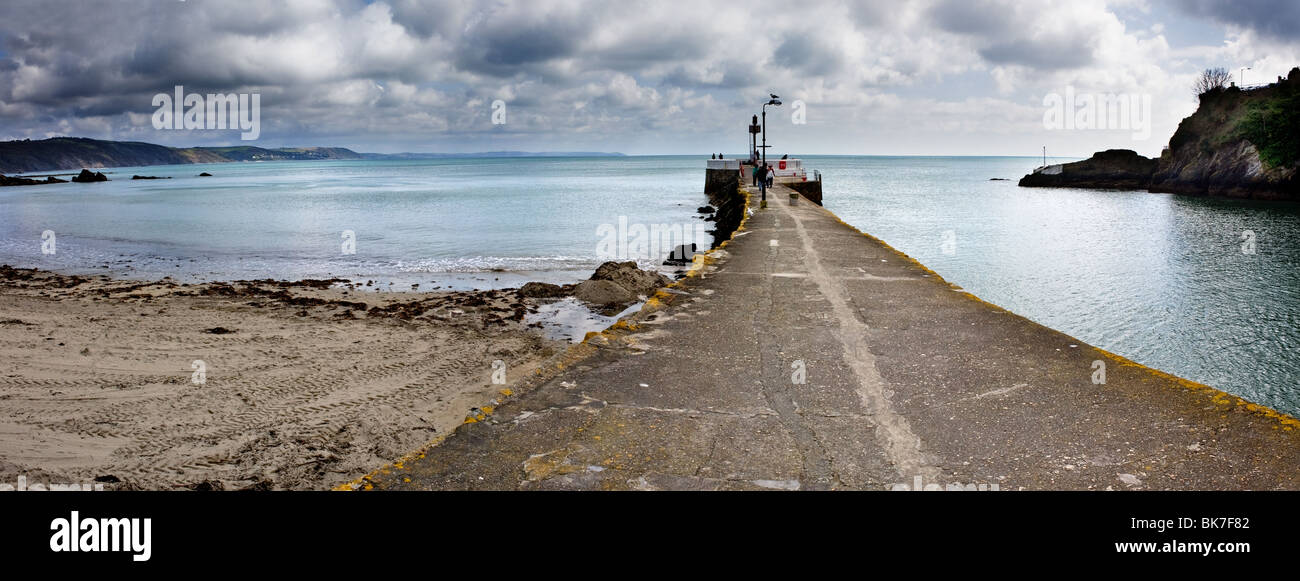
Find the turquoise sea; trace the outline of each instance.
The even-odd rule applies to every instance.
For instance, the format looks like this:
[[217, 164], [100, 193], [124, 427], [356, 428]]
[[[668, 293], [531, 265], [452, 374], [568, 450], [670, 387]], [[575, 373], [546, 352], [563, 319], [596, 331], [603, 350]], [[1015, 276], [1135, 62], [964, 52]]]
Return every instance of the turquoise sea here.
[[[704, 159], [698, 156], [650, 156], [618, 158], [500, 158], [388, 161], [267, 162], [113, 169], [108, 183], [0, 188], [0, 263], [82, 273], [189, 280], [340, 277], [376, 281], [381, 289], [515, 286], [526, 280], [569, 282], [584, 278], [603, 260], [602, 244], [620, 224], [694, 227], [703, 198]], [[1014, 181], [1042, 162], [1036, 158], [806, 156], [806, 166], [823, 172], [826, 206], [853, 225], [880, 238], [987, 301], [1126, 357], [1296, 415], [1300, 410], [1300, 205], [1205, 199], [1139, 192], [1023, 189]], [[42, 254], [42, 233], [53, 231], [56, 253]], [[130, 181], [131, 174], [171, 176], [172, 180]], [[631, 256], [649, 267], [661, 259], [648, 254]], [[346, 253], [344, 231], [351, 231], [355, 253]]]

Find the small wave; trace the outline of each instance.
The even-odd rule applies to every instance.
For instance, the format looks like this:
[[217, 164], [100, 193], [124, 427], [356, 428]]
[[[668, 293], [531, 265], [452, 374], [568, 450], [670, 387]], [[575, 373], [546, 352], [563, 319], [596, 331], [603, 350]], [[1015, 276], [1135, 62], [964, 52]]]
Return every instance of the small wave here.
[[[536, 272], [559, 271], [593, 270], [603, 262], [595, 257], [571, 256], [552, 256], [516, 257], [482, 256], [430, 259], [409, 262], [400, 262], [395, 265], [396, 271], [404, 273], [471, 273], [529, 271]], [[638, 264], [643, 268], [653, 265], [652, 261]]]

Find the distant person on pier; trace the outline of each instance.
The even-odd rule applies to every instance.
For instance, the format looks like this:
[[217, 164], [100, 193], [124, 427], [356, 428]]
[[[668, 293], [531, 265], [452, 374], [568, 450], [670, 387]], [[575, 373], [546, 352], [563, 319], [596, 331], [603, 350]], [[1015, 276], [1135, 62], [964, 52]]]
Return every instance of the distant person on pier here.
[[753, 185], [756, 186], [760, 185], [760, 174], [761, 166], [755, 163], [752, 168]]
[[714, 159], [716, 159], [716, 154], [711, 153], [711, 160]]

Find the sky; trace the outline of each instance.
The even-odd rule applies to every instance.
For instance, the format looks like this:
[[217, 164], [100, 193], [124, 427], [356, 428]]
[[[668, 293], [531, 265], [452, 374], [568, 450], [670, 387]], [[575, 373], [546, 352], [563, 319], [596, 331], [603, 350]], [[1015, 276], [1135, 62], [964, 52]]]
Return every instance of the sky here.
[[[933, 0], [856, 2], [503, 0], [474, 2], [455, 0], [5, 0], [0, 6], [0, 140], [70, 136], [143, 141], [172, 145], [338, 146], [366, 152], [605, 151], [632, 154], [745, 153], [748, 121], [774, 93], [783, 105], [767, 108], [768, 139], [774, 153], [901, 155], [1041, 155], [1081, 157], [1101, 149], [1125, 148], [1157, 156], [1182, 119], [1196, 110], [1193, 81], [1207, 67], [1224, 67], [1248, 84], [1274, 80], [1300, 64], [1300, 3], [1295, 0]], [[238, 129], [157, 129], [155, 95], [172, 94], [179, 85], [185, 94], [258, 94], [260, 127], [255, 140], [243, 140]], [[1108, 102], [1115, 97], [1132, 104], [1127, 129], [1104, 114], [1086, 116], [1087, 101]], [[1052, 124], [1049, 110], [1057, 110], [1080, 122]]]

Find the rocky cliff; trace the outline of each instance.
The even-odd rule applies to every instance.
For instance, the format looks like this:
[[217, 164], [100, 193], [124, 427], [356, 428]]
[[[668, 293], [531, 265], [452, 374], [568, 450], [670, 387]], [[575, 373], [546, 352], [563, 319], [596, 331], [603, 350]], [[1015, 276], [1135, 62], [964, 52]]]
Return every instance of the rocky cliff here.
[[1222, 196], [1239, 198], [1300, 200], [1300, 68], [1294, 68], [1288, 77], [1268, 86], [1247, 90], [1232, 87], [1213, 90], [1201, 95], [1199, 108], [1193, 115], [1183, 120], [1160, 158], [1152, 160], [1127, 150], [1108, 150], [1083, 161], [1040, 168], [1020, 181], [1020, 185], [1028, 187], [1064, 187], [1146, 189], [1153, 192]]
[[28, 140], [0, 142], [0, 172], [25, 172], [53, 170], [190, 163], [187, 158], [173, 148], [141, 142], [127, 142], [105, 141], [81, 138], [53, 138], [35, 141]]
[[268, 149], [249, 146], [206, 148], [174, 148], [142, 142], [124, 142], [68, 137], [33, 141], [27, 140], [0, 142], [0, 173], [18, 173], [66, 170], [86, 168], [125, 167], [198, 163], [217, 163], [239, 161], [337, 159], [362, 159], [361, 155], [348, 149], [316, 147]]
[[1263, 199], [1300, 199], [1300, 183], [1297, 179], [1297, 169], [1300, 165], [1300, 70], [1296, 67], [1287, 78], [1269, 86], [1245, 91], [1232, 88], [1211, 91], [1202, 95], [1199, 110], [1180, 124], [1152, 177], [1150, 191]]

